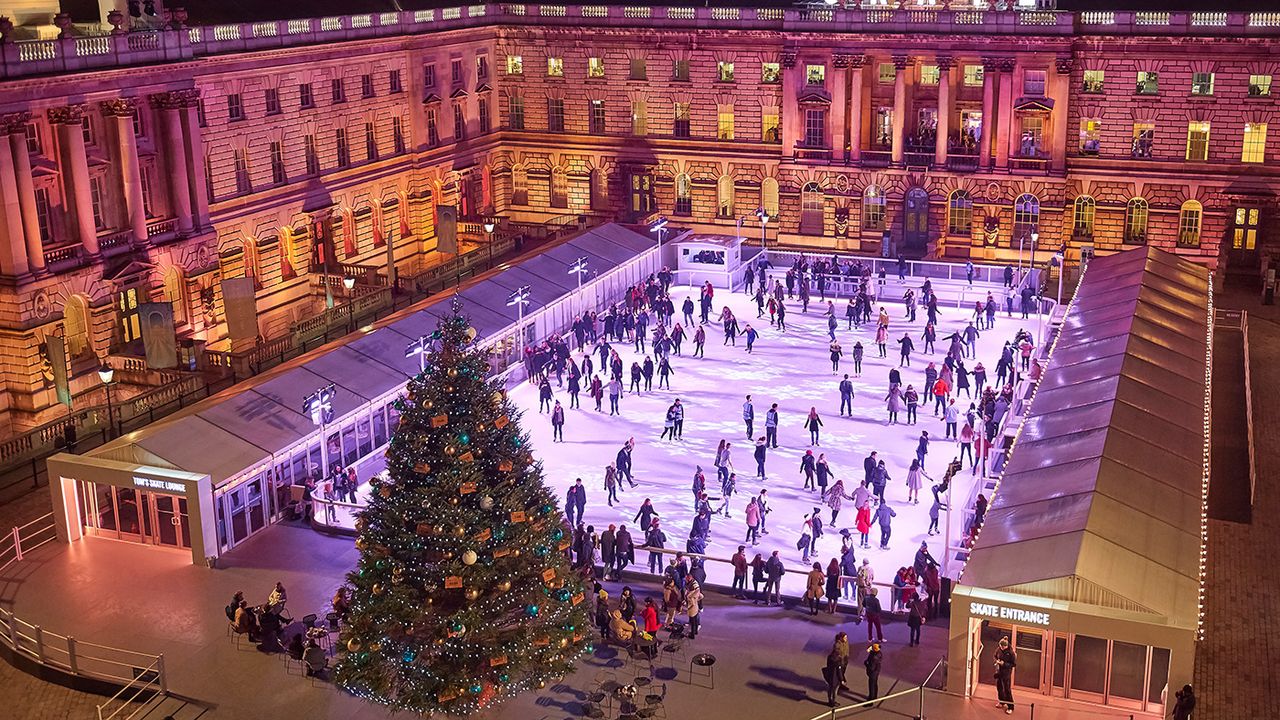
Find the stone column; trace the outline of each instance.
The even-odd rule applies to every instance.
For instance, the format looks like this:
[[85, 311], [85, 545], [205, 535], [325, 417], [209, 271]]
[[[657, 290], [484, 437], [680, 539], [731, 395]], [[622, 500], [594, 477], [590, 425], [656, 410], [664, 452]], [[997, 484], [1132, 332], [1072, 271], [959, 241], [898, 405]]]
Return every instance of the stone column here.
[[906, 103], [906, 71], [911, 65], [911, 58], [907, 56], [895, 55], [892, 60], [895, 67], [895, 75], [892, 150], [891, 159], [893, 165], [898, 166], [902, 165], [904, 160], [904, 142]]
[[1056, 58], [1055, 68], [1056, 72], [1052, 77], [1050, 95], [1054, 101], [1054, 107], [1049, 118], [1052, 127], [1051, 170], [1060, 171], [1064, 169], [1070, 130], [1068, 126], [1070, 73], [1072, 68], [1072, 59], [1068, 57]]
[[983, 58], [984, 75], [983, 88], [983, 101], [981, 133], [979, 145], [979, 167], [983, 170], [989, 169], [992, 143], [995, 132], [995, 106], [998, 60], [991, 58]]
[[[10, 238], [14, 242], [24, 242], [27, 262], [30, 269], [38, 272], [45, 268], [43, 249], [36, 210], [33, 178], [25, 131], [30, 119], [29, 113], [19, 112], [0, 116], [0, 130], [6, 135], [13, 162], [15, 185], [19, 206], [22, 231], [21, 238]], [[0, 142], [0, 155], [6, 151]]]
[[163, 149], [171, 210], [176, 219], [179, 232], [188, 234], [192, 229], [192, 203], [189, 183], [187, 154], [182, 127], [183, 98], [180, 92], [168, 92], [151, 96], [151, 103], [161, 116]]
[[182, 101], [182, 113], [181, 117], [187, 157], [188, 183], [193, 211], [192, 222], [195, 228], [209, 227], [209, 202], [205, 179], [205, 160], [202, 137], [199, 120], [200, 89], [193, 88], [178, 92]]
[[118, 98], [100, 103], [102, 114], [111, 127], [115, 146], [115, 154], [126, 212], [135, 243], [144, 243], [147, 238], [147, 225], [136, 139], [133, 124], [135, 115], [138, 111], [135, 98]]
[[797, 99], [798, 89], [804, 78], [798, 78], [796, 68], [797, 60], [795, 51], [784, 51], [782, 55], [782, 105], [780, 109], [780, 116], [782, 139], [782, 157], [794, 159], [796, 146], [801, 138], [803, 119], [800, 113]]
[[[29, 270], [20, 202], [13, 156], [9, 142], [0, 142], [0, 274], [10, 277], [26, 274]], [[9, 127], [4, 128], [7, 136]], [[21, 150], [26, 152], [25, 143]]]
[[850, 68], [851, 82], [848, 107], [849, 119], [849, 131], [847, 159], [852, 162], [860, 162], [864, 130], [866, 124], [864, 118], [865, 108], [863, 100], [866, 55], [855, 55], [850, 57]]
[[833, 80], [830, 111], [827, 122], [830, 127], [831, 159], [838, 162], [846, 157], [845, 151], [848, 134], [848, 69], [850, 65], [850, 56], [845, 53], [835, 53], [833, 57]]
[[1009, 150], [1014, 132], [1012, 124], [1013, 116], [1013, 72], [1015, 64], [1014, 58], [1001, 58], [999, 65], [1000, 77], [999, 82], [998, 105], [998, 120], [995, 143], [996, 163], [996, 168], [1009, 168]]
[[75, 104], [48, 109], [49, 121], [55, 126], [60, 150], [59, 162], [66, 202], [72, 209], [71, 224], [86, 253], [90, 256], [97, 256], [99, 252], [98, 238], [93, 216], [89, 174], [83, 132], [84, 105]]
[[955, 64], [954, 58], [941, 56], [936, 59], [939, 74], [937, 120], [935, 152], [935, 163], [941, 167], [945, 167], [947, 160], [950, 125], [950, 121], [953, 110], [952, 86], [952, 69]]

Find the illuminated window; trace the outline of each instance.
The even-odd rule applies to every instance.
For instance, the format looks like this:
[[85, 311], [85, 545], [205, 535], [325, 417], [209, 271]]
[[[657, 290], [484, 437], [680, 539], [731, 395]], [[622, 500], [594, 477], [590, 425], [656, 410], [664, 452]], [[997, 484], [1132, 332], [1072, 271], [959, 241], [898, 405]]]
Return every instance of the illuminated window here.
[[1198, 201], [1188, 200], [1182, 204], [1179, 217], [1179, 224], [1178, 247], [1198, 247], [1200, 243], [1201, 224], [1203, 211], [1202, 206]]
[[963, 69], [964, 71], [964, 77], [963, 82], [966, 87], [980, 87], [983, 85], [985, 76], [985, 69], [983, 65], [979, 64], [977, 65], [965, 65]]
[[632, 135], [639, 136], [643, 136], [647, 134], [647, 110], [645, 101], [632, 101]]
[[1252, 97], [1263, 97], [1270, 96], [1272, 77], [1271, 75], [1251, 75], [1249, 81], [1248, 94]]
[[1081, 119], [1080, 124], [1080, 153], [1084, 155], [1098, 155], [1100, 150], [1101, 130], [1101, 121], [1096, 119]]
[[734, 140], [734, 129], [735, 121], [732, 106], [721, 107], [718, 113], [717, 120], [717, 139], [722, 140]]
[[825, 65], [817, 64], [806, 65], [806, 84], [810, 85], [821, 86], [825, 84]]
[[1093, 235], [1094, 222], [1096, 211], [1096, 201], [1089, 195], [1079, 195], [1074, 202], [1073, 213], [1073, 235], [1083, 237], [1089, 237]]
[[727, 83], [734, 82], [734, 63], [730, 61], [719, 61], [717, 64], [717, 77], [718, 81]]
[[761, 83], [766, 84], [775, 84], [779, 83], [781, 79], [780, 64], [775, 62], [764, 62], [761, 67]]
[[882, 84], [892, 84], [895, 82], [897, 71], [893, 62], [887, 63], [878, 63], [878, 81]]
[[1189, 161], [1207, 161], [1210, 133], [1210, 123], [1191, 121], [1188, 125], [1185, 159]]
[[883, 230], [884, 222], [885, 198], [882, 190], [875, 185], [870, 185], [863, 191], [862, 202], [862, 225], [865, 230]]
[[1014, 219], [1012, 241], [1030, 237], [1031, 233], [1038, 232], [1038, 225], [1040, 214], [1040, 208], [1038, 198], [1030, 194], [1023, 194], [1016, 199], [1014, 205]]
[[675, 181], [675, 201], [674, 214], [687, 215], [691, 214], [692, 207], [691, 192], [691, 182], [688, 174], [681, 174], [676, 176]]
[[547, 57], [547, 77], [563, 77], [564, 71], [563, 58], [559, 57]]
[[967, 236], [972, 233], [972, 219], [973, 203], [970, 194], [964, 190], [957, 189], [950, 194], [948, 204], [948, 235]]
[[1241, 161], [1245, 163], [1264, 163], [1267, 134], [1267, 123], [1246, 122], [1244, 128], [1243, 143]]
[[1147, 201], [1142, 198], [1132, 198], [1127, 204], [1125, 226], [1123, 239], [1126, 244], [1142, 244], [1146, 243], [1149, 215], [1149, 207]]
[[605, 68], [604, 59], [600, 57], [588, 57], [588, 70], [587, 77], [593, 79], [601, 79], [605, 77]]
[[1198, 96], [1209, 96], [1213, 94], [1215, 73], [1193, 72], [1191, 94]]
[[522, 56], [516, 55], [510, 55], [506, 57], [506, 71], [508, 75], [523, 75], [523, 61]]
[[734, 183], [732, 178], [726, 175], [719, 178], [717, 184], [717, 216], [721, 218], [730, 218], [734, 217]]
[[1082, 92], [1088, 94], [1100, 94], [1104, 92], [1104, 82], [1105, 74], [1103, 70], [1085, 70], [1083, 74]]
[[781, 139], [780, 136], [780, 117], [777, 108], [766, 108], [762, 113], [762, 141], [766, 143], [779, 143]]
[[762, 200], [763, 209], [772, 218], [776, 218], [779, 213], [779, 186], [777, 180], [771, 176], [763, 180], [761, 184]]
[[1158, 73], [1153, 71], [1138, 71], [1137, 76], [1135, 92], [1141, 95], [1151, 95], [1158, 94]]
[[926, 86], [935, 86], [939, 84], [940, 80], [940, 71], [937, 65], [920, 65], [920, 84]]
[[690, 108], [690, 103], [675, 103], [674, 110], [673, 136], [677, 138], [687, 138], [691, 137]]

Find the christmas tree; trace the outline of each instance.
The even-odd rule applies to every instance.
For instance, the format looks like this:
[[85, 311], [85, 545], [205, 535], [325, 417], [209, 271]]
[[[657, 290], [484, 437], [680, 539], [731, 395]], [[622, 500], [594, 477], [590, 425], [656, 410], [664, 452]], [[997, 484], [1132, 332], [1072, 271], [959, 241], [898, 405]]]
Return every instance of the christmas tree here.
[[541, 465], [533, 460], [527, 436], [519, 430], [518, 413], [497, 382], [489, 380], [490, 365], [455, 297], [451, 315], [439, 322], [426, 369], [408, 383], [406, 396], [396, 402], [401, 417], [387, 452], [387, 478], [373, 481], [369, 504], [357, 519], [359, 564], [347, 579], [352, 588], [351, 610], [341, 638], [347, 652], [336, 667], [336, 683], [354, 694], [397, 710], [466, 715], [567, 674], [581, 655], [590, 650], [591, 625], [581, 578], [571, 572], [563, 551], [570, 545], [554, 497], [543, 482]]

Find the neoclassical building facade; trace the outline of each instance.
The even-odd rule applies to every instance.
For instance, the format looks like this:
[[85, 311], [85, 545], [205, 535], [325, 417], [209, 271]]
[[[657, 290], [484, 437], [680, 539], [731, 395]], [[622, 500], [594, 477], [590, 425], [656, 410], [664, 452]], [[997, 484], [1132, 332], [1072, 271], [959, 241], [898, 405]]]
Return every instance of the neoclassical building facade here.
[[176, 10], [167, 29], [0, 44], [0, 237], [0, 407], [28, 413], [53, 405], [45, 338], [62, 336], [73, 375], [137, 344], [140, 303], [169, 303], [179, 337], [212, 345], [227, 335], [221, 281], [253, 278], [261, 338], [277, 337], [323, 304], [316, 277], [350, 265], [413, 272], [437, 262], [437, 208], [454, 205], [462, 221], [497, 215], [509, 222], [537, 223], [573, 217], [643, 221], [659, 214], [691, 226], [759, 237], [762, 210], [768, 242], [819, 249], [926, 256], [1006, 262], [1031, 249], [1104, 252], [1150, 243], [1219, 268], [1255, 267], [1276, 219], [1280, 130], [1272, 79], [1280, 73], [1280, 13], [1068, 12], [967, 3], [868, 1], [815, 9], [502, 4], [222, 25], [186, 25]]

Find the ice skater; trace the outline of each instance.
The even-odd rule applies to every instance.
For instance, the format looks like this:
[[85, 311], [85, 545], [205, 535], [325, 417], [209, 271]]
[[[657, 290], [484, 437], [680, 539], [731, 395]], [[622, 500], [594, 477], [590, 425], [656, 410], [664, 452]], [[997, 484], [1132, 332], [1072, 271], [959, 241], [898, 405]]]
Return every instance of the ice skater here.
[[854, 393], [853, 385], [849, 378], [849, 374], [845, 374], [842, 381], [839, 384], [839, 389], [841, 401], [840, 408], [840, 415], [843, 416], [847, 413], [852, 418], [852, 404]]
[[820, 429], [823, 424], [821, 419], [815, 407], [811, 406], [805, 425], [806, 429], [810, 432], [812, 446], [820, 446]]
[[832, 375], [837, 374], [839, 370], [839, 365], [842, 354], [842, 348], [840, 344], [833, 339], [829, 346], [829, 350], [832, 367]]

